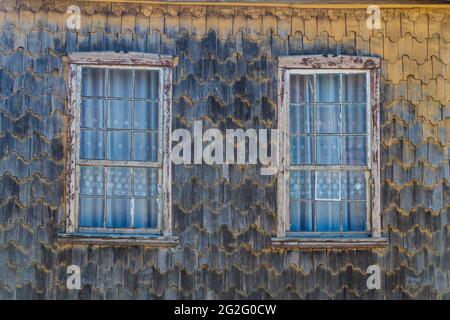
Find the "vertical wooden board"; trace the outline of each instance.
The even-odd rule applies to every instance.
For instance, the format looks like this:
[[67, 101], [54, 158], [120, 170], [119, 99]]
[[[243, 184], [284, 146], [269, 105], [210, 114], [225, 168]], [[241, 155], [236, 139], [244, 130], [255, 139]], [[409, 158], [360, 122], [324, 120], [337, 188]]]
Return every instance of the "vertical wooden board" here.
[[229, 39], [229, 37], [233, 35], [234, 15], [234, 9], [228, 8], [224, 8], [226, 9], [220, 9], [219, 16], [218, 26], [218, 30], [219, 38], [224, 40]]
[[384, 56], [383, 39], [383, 34], [380, 32], [375, 33], [370, 39], [370, 51], [371, 55], [379, 57], [383, 57]]
[[165, 11], [164, 18], [164, 33], [168, 36], [172, 38], [176, 37], [178, 35], [179, 29], [180, 18], [179, 13], [179, 6], [168, 6]]
[[236, 36], [239, 34], [245, 34], [247, 30], [247, 20], [245, 10], [239, 9], [236, 8], [234, 15], [234, 19], [233, 23], [234, 23], [233, 27], [233, 31]]
[[252, 39], [256, 39], [258, 37], [262, 34], [262, 27], [263, 21], [262, 14], [262, 10], [258, 8], [249, 8], [246, 13], [247, 19], [247, 27], [246, 34], [248, 34]]
[[107, 17], [106, 30], [106, 32], [110, 33], [115, 34], [121, 33], [121, 26], [122, 20], [120, 16], [117, 16], [111, 13], [109, 13]]
[[356, 36], [356, 54], [359, 55], [366, 55], [369, 51], [370, 53], [370, 42], [365, 40], [359, 36]]
[[192, 33], [198, 37], [202, 37], [205, 34], [206, 30], [206, 8], [202, 7], [194, 7], [193, 11], [192, 24]]
[[268, 36], [272, 34], [273, 33], [277, 33], [277, 20], [275, 10], [276, 9], [268, 8], [263, 11], [262, 20], [262, 33], [264, 36]]
[[165, 8], [162, 6], [157, 6], [151, 8], [152, 12], [151, 10], [150, 21], [150, 31], [151, 33], [158, 32], [163, 35], [165, 24], [164, 25]]
[[122, 17], [121, 32], [124, 33], [129, 32], [133, 33], [135, 32], [136, 24], [136, 15], [131, 13], [130, 13], [122, 15]]
[[388, 37], [384, 37], [383, 40], [383, 47], [384, 59], [385, 59], [391, 64], [393, 64], [397, 62], [399, 58], [399, 47], [398, 42], [391, 42], [391, 41]]
[[412, 77], [408, 77], [408, 99], [412, 104], [416, 105], [422, 98], [422, 93], [421, 86], [422, 84], [420, 80], [416, 80]]
[[305, 35], [307, 38], [307, 39], [311, 41], [312, 40], [317, 36], [317, 17], [315, 16], [311, 16], [309, 17], [305, 17], [305, 22], [304, 20], [305, 26]]
[[35, 13], [30, 10], [27, 10], [23, 8], [19, 10], [19, 24], [18, 29], [25, 33], [30, 31], [34, 29], [35, 23], [34, 18], [35, 20]]
[[428, 38], [432, 37], [434, 35], [443, 36], [442, 25], [442, 21], [445, 15], [444, 12], [435, 11], [431, 11], [429, 14], [428, 29]]
[[329, 34], [333, 37], [336, 42], [342, 42], [344, 37], [346, 36], [346, 35], [345, 12], [341, 11], [329, 11], [329, 14], [331, 19], [330, 23], [331, 25]]
[[292, 28], [291, 20], [292, 16], [292, 13], [290, 9], [280, 9], [276, 11], [277, 19], [277, 35], [284, 39], [285, 39], [291, 34]]
[[354, 11], [347, 11], [345, 12], [346, 32], [347, 37], [353, 33], [357, 35], [358, 35], [359, 31], [358, 21], [357, 20]]
[[180, 6], [179, 31], [181, 33], [188, 32], [189, 34], [192, 30], [192, 19], [193, 7], [191, 6]]
[[351, 55], [357, 54], [356, 53], [356, 34], [352, 32], [348, 35], [342, 38], [342, 54]]
[[421, 42], [425, 41], [428, 37], [429, 20], [427, 14], [421, 14], [414, 22], [414, 36], [417, 41]]
[[407, 56], [403, 56], [402, 62], [403, 68], [403, 73], [402, 71], [403, 76], [402, 79], [406, 79], [409, 77], [407, 76], [412, 76], [416, 78], [417, 79], [421, 79], [416, 77], [417, 69], [418, 66], [416, 60], [412, 60]]
[[212, 31], [217, 35], [219, 31], [219, 17], [220, 13], [218, 9], [214, 8], [207, 8], [206, 11], [206, 33], [208, 33]]
[[399, 56], [400, 58], [406, 55], [410, 57], [414, 56], [413, 55], [413, 40], [411, 35], [409, 34], [405, 34], [407, 35], [399, 39], [398, 43], [399, 51]]
[[386, 35], [389, 40], [394, 43], [398, 41], [398, 39], [403, 35], [401, 34], [402, 28], [402, 23], [401, 25], [402, 20], [399, 11], [395, 11], [393, 10], [386, 13]]
[[[317, 19], [317, 32], [319, 35], [323, 33], [327, 33], [328, 35], [332, 36], [331, 21], [331, 20], [328, 14], [328, 11], [324, 10], [318, 10], [316, 13], [318, 18]], [[341, 30], [340, 30], [336, 32], [342, 32], [342, 28]]]
[[19, 10], [13, 10], [9, 11], [6, 11], [5, 16], [4, 25], [14, 26], [17, 29], [21, 28], [20, 27], [20, 21]]
[[427, 60], [422, 64], [418, 65], [415, 76], [417, 79], [421, 79], [422, 82], [427, 83], [433, 78], [432, 72], [433, 72], [432, 64], [431, 60]]
[[446, 42], [450, 42], [450, 16], [448, 13], [443, 19], [441, 23], [442, 23], [442, 27], [441, 28], [442, 34], [441, 34], [443, 38]]
[[[440, 49], [440, 58], [445, 64], [449, 65], [450, 63], [450, 42], [446, 42], [442, 39], [441, 38], [439, 47]], [[435, 39], [434, 37], [433, 39]], [[436, 40], [437, 42], [437, 39]]]
[[[300, 33], [303, 35], [305, 32], [304, 20], [302, 15], [302, 11], [297, 9], [293, 9], [292, 14], [292, 30], [291, 35], [295, 35], [296, 33]], [[263, 21], [265, 20], [265, 16], [263, 16]]]
[[422, 42], [417, 41], [413, 40], [412, 58], [416, 60], [418, 62], [416, 63], [422, 64], [426, 61], [428, 57], [427, 46], [427, 42], [426, 40]]
[[401, 13], [401, 25], [402, 37], [405, 37], [407, 34], [414, 35], [414, 21], [409, 12], [405, 11]]
[[433, 37], [427, 40], [428, 53], [428, 57], [430, 58], [434, 56], [435, 57], [442, 60], [440, 57], [441, 57], [440, 52], [441, 51], [440, 44], [440, 39], [438, 36], [434, 35], [433, 36]]
[[107, 16], [105, 13], [101, 12], [97, 12], [92, 15], [92, 27], [91, 32], [101, 31], [105, 31], [107, 28]]
[[368, 26], [365, 14], [362, 12], [358, 11], [356, 14], [356, 18], [358, 22], [358, 34], [362, 39], [366, 41], [370, 40], [377, 30], [370, 29]]

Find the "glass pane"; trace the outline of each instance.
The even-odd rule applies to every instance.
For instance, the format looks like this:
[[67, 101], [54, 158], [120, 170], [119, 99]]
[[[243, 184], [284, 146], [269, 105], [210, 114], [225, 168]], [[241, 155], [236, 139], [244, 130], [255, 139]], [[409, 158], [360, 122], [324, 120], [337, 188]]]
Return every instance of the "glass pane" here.
[[145, 168], [134, 168], [134, 197], [158, 196], [159, 169]]
[[290, 231], [302, 231], [304, 232], [313, 231], [313, 222], [312, 205], [310, 201], [291, 201], [290, 206]]
[[104, 195], [105, 188], [104, 169], [103, 167], [81, 166], [80, 169], [80, 193], [88, 195]]
[[366, 203], [363, 201], [353, 201], [349, 202], [345, 201], [342, 203], [343, 211], [343, 231], [366, 231]]
[[366, 133], [367, 127], [367, 122], [366, 105], [343, 105], [343, 133]]
[[296, 201], [291, 199], [290, 204], [290, 225], [289, 230], [295, 232], [301, 231], [300, 230], [300, 201]]
[[290, 103], [308, 103], [313, 102], [313, 75], [290, 75]]
[[356, 171], [349, 171], [345, 172], [342, 172], [342, 195], [343, 199], [349, 199], [366, 200], [366, 182], [365, 173]]
[[317, 102], [339, 102], [339, 74], [316, 74], [317, 84]]
[[130, 160], [131, 132], [115, 131], [111, 131], [107, 133], [108, 145], [108, 151], [107, 158], [110, 160]]
[[366, 75], [362, 73], [357, 74], [349, 74], [343, 75], [343, 102], [366, 102]]
[[132, 227], [131, 221], [133, 213], [131, 211], [132, 206], [131, 205], [131, 199], [125, 198], [108, 198], [107, 201], [106, 227], [113, 228], [123, 228]]
[[81, 130], [80, 139], [80, 159], [104, 159], [104, 132], [99, 130]]
[[290, 105], [290, 120], [289, 118], [290, 125], [290, 132], [295, 134], [298, 133], [311, 133], [312, 131], [313, 118], [312, 117], [312, 106], [308, 105]]
[[134, 226], [137, 228], [157, 228], [158, 206], [156, 199], [150, 199], [134, 199], [135, 205]]
[[81, 227], [102, 227], [103, 225], [104, 200], [102, 197], [88, 197], [80, 195], [80, 208], [79, 210], [80, 214], [80, 218], [79, 223]]
[[304, 232], [308, 232], [313, 231], [313, 216], [312, 205], [311, 201], [292, 201], [290, 205], [290, 231]]
[[320, 202], [316, 202], [316, 231], [323, 232], [333, 232], [340, 231], [339, 220], [340, 202], [336, 201], [330, 202], [318, 201]]
[[159, 76], [159, 72], [154, 70], [151, 71], [147, 70], [135, 70], [135, 98], [154, 99], [158, 99], [159, 93], [158, 95]]
[[108, 128], [121, 129], [131, 129], [131, 119], [132, 105], [132, 101], [128, 100], [109, 100], [108, 103], [108, 117], [107, 124]]
[[345, 136], [343, 144], [343, 160], [344, 164], [353, 165], [366, 165], [367, 161], [367, 157], [366, 138], [365, 136]]
[[111, 167], [107, 169], [107, 195], [114, 196], [132, 196], [131, 187], [131, 169], [124, 167]]
[[133, 70], [117, 69], [109, 69], [109, 88], [108, 95], [111, 97], [133, 97]]
[[82, 99], [80, 117], [81, 123], [81, 127], [94, 128], [103, 128], [104, 124], [103, 111], [103, 100], [97, 99]]
[[317, 105], [317, 110], [316, 114], [317, 119], [316, 124], [317, 128], [317, 132], [322, 133], [340, 133], [340, 105]]
[[313, 164], [313, 146], [312, 142], [314, 137], [306, 136], [291, 136], [290, 140], [291, 160], [291, 165], [306, 164]]
[[339, 171], [316, 171], [315, 196], [316, 199], [331, 200], [340, 200], [341, 196], [340, 194], [341, 188], [340, 186], [341, 180]]
[[140, 161], [157, 161], [158, 145], [158, 132], [134, 132], [133, 137], [133, 160]]
[[137, 129], [154, 130], [158, 130], [158, 122], [159, 120], [158, 115], [158, 111], [159, 103], [155, 102], [135, 101], [134, 120], [134, 128]]
[[312, 188], [313, 182], [313, 176], [312, 171], [303, 170], [299, 171], [290, 171], [290, 195], [291, 199], [313, 199], [313, 192]]
[[82, 67], [82, 96], [104, 96], [105, 69], [99, 68], [90, 68]]
[[317, 136], [317, 164], [340, 164], [340, 141], [339, 136]]

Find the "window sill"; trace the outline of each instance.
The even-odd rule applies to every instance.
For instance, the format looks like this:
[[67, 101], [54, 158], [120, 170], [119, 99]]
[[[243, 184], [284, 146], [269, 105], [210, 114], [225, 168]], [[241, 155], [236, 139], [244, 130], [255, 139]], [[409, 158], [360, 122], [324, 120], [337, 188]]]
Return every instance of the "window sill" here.
[[293, 248], [316, 249], [365, 249], [382, 248], [388, 246], [388, 238], [310, 238], [288, 237], [283, 238], [272, 238], [272, 247], [279, 248]]
[[86, 233], [59, 233], [57, 238], [59, 243], [86, 244], [96, 244], [101, 245], [105, 244], [118, 245], [144, 245], [162, 247], [174, 247], [178, 245], [179, 241], [178, 237], [172, 236], [153, 235], [141, 234], [116, 234]]

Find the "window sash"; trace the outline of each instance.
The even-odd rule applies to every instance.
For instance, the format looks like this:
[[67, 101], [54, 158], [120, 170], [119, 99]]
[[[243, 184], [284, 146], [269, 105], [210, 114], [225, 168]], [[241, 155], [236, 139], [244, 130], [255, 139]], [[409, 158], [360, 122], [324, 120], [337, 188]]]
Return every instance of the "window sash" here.
[[[285, 234], [289, 236], [304, 237], [334, 237], [338, 236], [349, 237], [368, 237], [371, 233], [371, 229], [372, 211], [370, 201], [371, 188], [370, 183], [370, 176], [372, 167], [371, 150], [372, 138], [371, 125], [371, 94], [370, 90], [371, 86], [370, 70], [338, 69], [293, 69], [286, 70], [282, 81], [284, 82], [286, 98], [286, 103], [284, 111], [286, 136], [285, 142], [287, 155], [286, 158], [286, 192], [288, 199], [288, 204], [285, 218], [287, 223]], [[340, 75], [339, 102], [317, 102], [318, 89], [317, 84], [317, 74], [366, 74], [366, 131], [365, 135], [367, 152], [366, 157], [367, 161], [367, 165], [346, 165], [342, 164], [336, 165], [323, 165], [315, 163], [311, 164], [299, 164], [291, 165], [291, 156], [290, 137], [293, 136], [290, 131], [290, 123], [291, 119], [290, 114], [291, 101], [290, 92], [291, 75], [311, 75], [314, 77], [313, 81], [314, 96], [312, 102], [300, 103], [299, 104], [312, 106], [312, 132], [308, 133], [294, 134], [304, 136], [315, 137], [318, 135], [326, 135], [339, 136], [341, 145], [340, 152], [340, 162], [342, 162], [342, 146], [343, 136], [350, 136], [354, 134], [342, 134], [342, 109], [344, 104], [362, 105], [362, 103], [348, 103], [343, 101], [342, 78]], [[333, 171], [345, 172], [358, 170], [366, 172], [366, 231], [342, 231], [343, 225], [342, 199], [336, 200], [329, 200], [339, 203], [339, 231], [328, 231], [324, 232], [318, 231], [292, 231], [290, 220], [290, 172], [296, 170]], [[317, 105], [330, 105], [335, 104], [340, 106], [340, 121], [341, 127], [339, 133], [317, 133]], [[312, 209], [313, 228], [316, 229], [316, 209]], [[317, 162], [317, 148], [314, 147], [314, 162]], [[324, 200], [313, 199], [310, 203]], [[314, 139], [314, 146], [317, 142]], [[355, 134], [360, 136], [363, 134]]]
[[[163, 115], [163, 105], [162, 101], [164, 93], [163, 82], [163, 73], [164, 71], [162, 67], [135, 66], [119, 65], [88, 65], [80, 64], [76, 66], [77, 70], [77, 89], [78, 87], [75, 115], [77, 125], [76, 128], [76, 135], [78, 138], [76, 148], [76, 164], [81, 163], [103, 165], [115, 165], [115, 163], [132, 166], [136, 166], [145, 165], [150, 166], [154, 163], [158, 163], [162, 167], [163, 157]], [[82, 86], [83, 68], [95, 68], [105, 70], [104, 88], [105, 96], [96, 97], [105, 101], [112, 100], [139, 100], [134, 97], [130, 98], [120, 98], [108, 96], [109, 88], [109, 70], [133, 70], [158, 71], [158, 103], [159, 107], [158, 118], [158, 142], [157, 161], [136, 161], [131, 159], [123, 161], [121, 160], [113, 160], [103, 159], [99, 160], [95, 159], [80, 159], [81, 139], [81, 118], [80, 114], [81, 112]], [[131, 134], [135, 131], [140, 131], [142, 130], [128, 129], [113, 129], [103, 128], [98, 130], [107, 132], [116, 131], [125, 131]], [[105, 140], [104, 152], [106, 158], [108, 145]], [[133, 94], [135, 91], [135, 75], [133, 71]], [[130, 146], [130, 159], [132, 153], [133, 145], [132, 143]], [[156, 99], [139, 99], [143, 101], [153, 101]], [[155, 132], [155, 130], [145, 130], [142, 132]], [[133, 121], [133, 114], [134, 110], [132, 110], [131, 121]], [[107, 121], [106, 117], [103, 121]], [[104, 104], [105, 110], [107, 108]]]
[[[161, 234], [162, 230], [163, 210], [163, 192], [162, 188], [163, 174], [163, 119], [164, 115], [163, 111], [163, 68], [159, 67], [116, 65], [112, 66], [99, 64], [95, 65], [90, 65], [79, 64], [75, 67], [77, 70], [77, 96], [75, 108], [76, 137], [78, 138], [75, 143], [75, 173], [76, 177], [75, 188], [75, 198], [74, 203], [76, 215], [76, 230], [79, 232], [89, 232], [119, 234]], [[122, 69], [131, 70], [152, 70], [158, 72], [158, 131], [158, 142], [157, 161], [114, 160], [80, 159], [81, 139], [81, 101], [85, 96], [82, 95], [83, 68], [98, 68], [104, 70]], [[81, 166], [93, 166], [105, 168], [107, 167], [146, 168], [153, 168], [158, 169], [159, 180], [158, 185], [158, 197], [157, 228], [137, 228], [129, 227], [125, 228], [97, 227], [87, 227], [79, 225], [81, 216], [80, 207], [80, 186]], [[130, 98], [108, 96], [109, 88], [109, 72], [105, 72], [104, 86], [105, 96], [87, 96], [86, 97], [100, 99], [103, 101], [105, 110], [107, 101], [114, 100], [155, 101], [155, 99], [142, 99], [134, 97]], [[116, 131], [126, 131], [132, 133], [134, 129], [113, 129]], [[106, 217], [106, 206], [102, 213], [104, 225]], [[135, 74], [133, 71], [133, 93], [135, 93]], [[105, 140], [105, 156], [106, 158], [108, 145]], [[114, 131], [106, 128], [102, 128], [101, 131]], [[103, 197], [107, 201], [106, 193]], [[130, 157], [131, 159], [132, 150], [130, 150]], [[130, 120], [133, 121], [133, 113]], [[133, 143], [129, 147], [133, 149]]]

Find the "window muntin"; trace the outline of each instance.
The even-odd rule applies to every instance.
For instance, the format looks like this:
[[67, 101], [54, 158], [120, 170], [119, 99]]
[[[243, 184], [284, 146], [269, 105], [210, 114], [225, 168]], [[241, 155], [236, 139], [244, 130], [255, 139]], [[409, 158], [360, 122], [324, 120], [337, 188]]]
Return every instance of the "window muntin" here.
[[77, 196], [78, 216], [78, 227], [79, 231], [132, 232], [159, 233], [161, 229], [162, 195], [161, 186], [163, 165], [162, 160], [162, 134], [161, 89], [162, 69], [153, 67], [101, 66], [80, 66], [81, 93], [79, 99], [79, 124], [77, 128], [80, 137], [77, 147], [76, 167], [79, 187]]
[[289, 157], [288, 165], [289, 213], [287, 233], [311, 236], [361, 235], [370, 233], [369, 179], [371, 166], [370, 160], [370, 93], [369, 89], [370, 73], [365, 70], [328, 70], [287, 70], [285, 81], [289, 83], [287, 113]]

